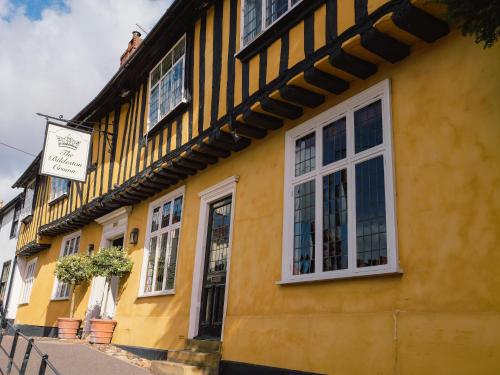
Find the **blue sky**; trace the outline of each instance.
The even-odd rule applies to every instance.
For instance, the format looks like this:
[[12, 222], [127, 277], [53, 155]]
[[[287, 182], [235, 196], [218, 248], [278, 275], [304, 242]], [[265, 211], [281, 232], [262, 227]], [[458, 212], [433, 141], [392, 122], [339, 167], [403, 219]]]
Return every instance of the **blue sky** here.
[[25, 15], [31, 20], [37, 20], [41, 19], [42, 13], [44, 9], [49, 8], [54, 8], [69, 11], [69, 10], [63, 0], [11, 0], [10, 3], [16, 7], [23, 6], [25, 9]]

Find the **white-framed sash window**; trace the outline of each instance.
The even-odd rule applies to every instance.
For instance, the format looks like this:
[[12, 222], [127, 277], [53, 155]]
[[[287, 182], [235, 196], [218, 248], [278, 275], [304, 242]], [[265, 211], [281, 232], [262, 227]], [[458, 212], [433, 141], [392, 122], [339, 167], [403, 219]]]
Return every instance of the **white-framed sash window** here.
[[167, 294], [173, 294], [175, 287], [175, 281], [180, 234], [182, 218], [184, 195], [184, 186], [151, 203], [149, 208], [148, 219], [148, 226], [144, 249], [144, 255], [140, 288], [139, 295], [144, 296]]
[[241, 45], [244, 47], [261, 34], [273, 24], [284, 16], [297, 4], [303, 0], [244, 0], [244, 4], [242, 8], [243, 13], [243, 17], [241, 41]]
[[35, 179], [33, 179], [27, 186], [25, 192], [25, 196], [20, 218], [23, 220], [27, 217], [31, 216], [33, 212], [33, 205], [35, 186]]
[[[60, 258], [65, 256], [72, 255], [78, 253], [80, 243], [81, 231], [78, 231], [67, 236], [63, 238], [60, 255]], [[54, 286], [52, 300], [63, 300], [69, 298], [71, 286], [67, 283], [61, 282], [56, 277]]]
[[394, 206], [394, 193], [390, 106], [390, 84], [386, 80], [291, 130], [286, 135], [285, 208], [282, 283], [290, 282], [358, 276], [382, 273], [394, 273], [398, 271], [398, 262], [396, 244], [396, 228]]
[[185, 72], [186, 50], [186, 38], [184, 35], [158, 64], [153, 69], [150, 74], [149, 85], [149, 105], [148, 130], [152, 129], [158, 122], [177, 107], [181, 102], [185, 101], [186, 96], [185, 89]]
[[37, 258], [35, 258], [27, 262], [25, 270], [22, 288], [20, 296], [19, 304], [25, 304], [29, 303], [31, 293], [34, 281], [37, 261]]

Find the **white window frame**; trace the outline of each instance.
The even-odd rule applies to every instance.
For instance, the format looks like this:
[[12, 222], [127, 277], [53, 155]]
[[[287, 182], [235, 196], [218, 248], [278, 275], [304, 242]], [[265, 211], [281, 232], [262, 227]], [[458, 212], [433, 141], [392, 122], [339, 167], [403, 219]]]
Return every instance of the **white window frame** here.
[[[401, 273], [399, 267], [396, 235], [395, 194], [392, 137], [390, 86], [390, 80], [385, 80], [338, 105], [324, 112], [286, 133], [285, 162], [284, 224], [283, 231], [282, 270], [282, 279], [278, 284], [358, 277], [382, 274]], [[384, 171], [386, 218], [387, 252], [388, 262], [384, 265], [357, 268], [356, 263], [356, 235], [355, 184], [354, 167], [348, 167], [381, 155], [384, 159]], [[348, 200], [348, 269], [323, 271], [323, 242], [322, 238], [323, 218], [323, 200], [322, 177], [347, 168]], [[313, 179], [313, 175], [316, 181], [315, 196], [315, 273], [297, 275], [293, 275], [294, 197], [294, 186]], [[382, 104], [383, 143], [353, 155], [354, 145], [354, 111], [379, 100]], [[323, 145], [322, 128], [343, 117], [346, 117], [346, 134], [347, 154], [345, 159], [322, 166]], [[314, 170], [295, 178], [295, 141], [299, 138], [316, 131], [316, 162]]]
[[[82, 232], [81, 231], [74, 232], [64, 237], [62, 241], [60, 250], [59, 259], [65, 256], [76, 254], [80, 251], [81, 241], [81, 236]], [[52, 301], [60, 301], [69, 300], [71, 293], [71, 287], [68, 288], [68, 296], [58, 296], [57, 293], [60, 282], [57, 277], [54, 277], [54, 283], [51, 298]], [[65, 244], [73, 239], [77, 239], [75, 238], [80, 237], [78, 247], [74, 252], [64, 255]]]
[[[167, 116], [175, 110], [182, 104], [187, 102], [186, 87], [186, 72], [187, 38], [185, 33], [173, 46], [160, 60], [151, 70], [149, 74], [148, 85], [148, 97], [147, 120], [147, 133], [153, 129]], [[182, 74], [182, 91], [181, 98], [180, 102], [170, 109], [170, 111], [166, 113], [162, 116], [160, 112], [160, 108], [161, 88], [159, 88], [158, 95], [158, 101], [157, 120], [155, 124], [151, 124], [150, 120], [151, 92], [156, 86], [160, 86], [162, 78], [172, 70], [177, 63], [182, 60], [183, 69]], [[184, 54], [181, 59], [175, 62], [170, 68], [167, 73], [163, 74], [155, 85], [151, 86], [152, 79], [152, 75], [156, 68], [163, 62], [164, 58], [178, 46], [180, 42], [184, 42]]]
[[20, 219], [21, 221], [30, 216], [33, 214], [33, 204], [35, 197], [34, 198], [36, 178], [35, 180], [34, 178], [27, 186], [25, 192], [25, 196], [21, 213]]
[[[29, 304], [31, 294], [35, 278], [36, 270], [36, 266], [38, 258], [35, 258], [30, 260], [30, 261], [26, 263], [21, 291], [19, 298], [19, 305], [25, 304]], [[31, 276], [28, 274], [31, 266], [33, 270], [33, 274]]]
[[[147, 230], [145, 238], [144, 251], [141, 271], [141, 275], [138, 298], [168, 295], [175, 294], [177, 276], [177, 271], [181, 252], [180, 249], [182, 234], [182, 224], [184, 217], [185, 193], [185, 186], [182, 186], [177, 189], [165, 195], [150, 203], [148, 211]], [[158, 291], [145, 292], [146, 279], [148, 262], [150, 251], [151, 227], [153, 210], [160, 206], [159, 217], [160, 228], [154, 233], [161, 241], [161, 234], [179, 229], [179, 233], [175, 271], [174, 284], [172, 289], [166, 289]], [[172, 201], [171, 213], [173, 213], [173, 201], [182, 196], [181, 215], [181, 219], [179, 223], [171, 224], [165, 228], [161, 229], [161, 215], [163, 204]], [[156, 258], [153, 273], [153, 280], [155, 280], [158, 256]], [[172, 220], [172, 216], [171, 214], [170, 220]]]
[[[68, 196], [70, 187], [70, 181], [66, 179], [58, 177], [54, 177], [52, 176], [50, 180], [50, 196], [49, 203], [56, 201], [63, 198], [64, 197]], [[63, 193], [55, 192], [53, 189], [53, 179], [57, 179], [66, 181], [67, 185], [66, 191], [61, 192]]]
[[262, 35], [274, 24], [280, 20], [288, 15], [291, 10], [304, 0], [299, 0], [296, 4], [292, 5], [292, 0], [288, 0], [288, 7], [287, 11], [280, 16], [278, 18], [268, 25], [266, 25], [267, 9], [267, 0], [261, 0], [262, 5], [261, 24], [261, 28], [260, 33], [256, 35], [253, 39], [249, 41], [245, 44], [244, 39], [245, 32], [244, 27], [245, 27], [244, 20], [246, 4], [246, 0], [242, 0], [241, 12], [240, 19], [240, 50], [242, 50], [253, 43], [255, 41]]

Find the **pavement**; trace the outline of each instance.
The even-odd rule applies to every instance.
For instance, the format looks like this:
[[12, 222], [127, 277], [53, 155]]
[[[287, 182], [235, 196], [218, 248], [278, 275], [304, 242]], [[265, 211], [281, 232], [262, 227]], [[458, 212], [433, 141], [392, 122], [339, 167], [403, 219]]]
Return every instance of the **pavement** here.
[[[35, 343], [43, 353], [48, 354], [49, 360], [61, 375], [151, 375], [149, 371], [126, 361], [104, 353], [93, 348], [88, 344], [83, 343], [67, 342], [57, 340], [35, 339]], [[6, 369], [8, 362], [8, 356], [5, 352], [9, 353], [11, 349], [13, 338], [12, 336], [4, 336], [0, 346], [0, 375], [7, 374]], [[11, 374], [17, 375], [21, 366], [27, 345], [26, 341], [19, 338]], [[25, 375], [38, 375], [41, 361], [40, 356], [33, 348]], [[47, 366], [46, 375], [58, 375]]]

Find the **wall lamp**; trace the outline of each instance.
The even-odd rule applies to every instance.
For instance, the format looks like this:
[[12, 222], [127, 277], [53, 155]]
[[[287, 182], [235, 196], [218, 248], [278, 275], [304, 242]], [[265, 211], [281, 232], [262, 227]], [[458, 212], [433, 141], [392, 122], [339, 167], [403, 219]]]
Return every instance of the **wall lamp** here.
[[130, 233], [129, 238], [129, 243], [134, 245], [138, 243], [139, 228], [133, 228]]

